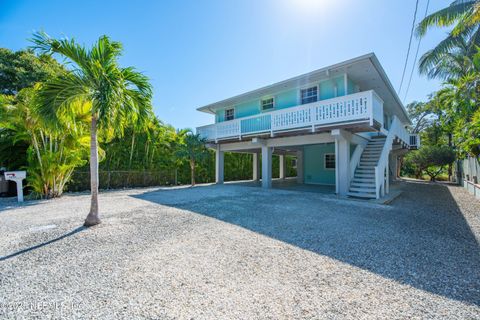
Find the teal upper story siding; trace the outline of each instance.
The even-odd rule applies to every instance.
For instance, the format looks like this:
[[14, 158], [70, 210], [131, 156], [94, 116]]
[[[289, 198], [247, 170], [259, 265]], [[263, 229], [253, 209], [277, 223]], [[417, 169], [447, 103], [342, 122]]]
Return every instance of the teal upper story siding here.
[[322, 100], [330, 99], [336, 97], [345, 95], [345, 84], [344, 77], [338, 77], [333, 79], [321, 82], [320, 81], [319, 88], [320, 90], [319, 99]]
[[275, 96], [275, 109], [277, 110], [292, 107], [298, 105], [299, 90], [297, 89], [293, 89], [291, 90], [282, 92], [276, 95]]
[[347, 94], [351, 94], [356, 93], [359, 91], [357, 86], [352, 80], [348, 78], [347, 81]]
[[[223, 109], [216, 110], [216, 122], [220, 122], [224, 121], [225, 109], [234, 108], [235, 110], [234, 114], [236, 119], [256, 115], [261, 113], [293, 107], [300, 104], [300, 87], [293, 89], [283, 91], [268, 97], [274, 97], [275, 101], [275, 105], [274, 109], [263, 111], [261, 109], [261, 101], [259, 100], [247, 101], [234, 106], [227, 106]], [[355, 83], [347, 77], [347, 88], [345, 88], [345, 81], [344, 76], [340, 76], [331, 79], [322, 81], [318, 83], [312, 83], [311, 86], [317, 85], [319, 90], [318, 94], [319, 100], [324, 100], [357, 92], [357, 87]]]

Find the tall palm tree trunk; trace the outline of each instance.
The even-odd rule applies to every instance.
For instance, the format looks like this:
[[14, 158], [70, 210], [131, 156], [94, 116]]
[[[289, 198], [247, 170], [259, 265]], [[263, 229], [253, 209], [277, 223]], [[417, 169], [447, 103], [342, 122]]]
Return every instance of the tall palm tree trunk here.
[[90, 211], [83, 225], [88, 227], [96, 225], [100, 223], [98, 201], [98, 184], [99, 180], [98, 171], [98, 153], [97, 130], [97, 120], [95, 115], [92, 115], [91, 128], [90, 156], [90, 169], [91, 191], [91, 206]]
[[191, 174], [191, 185], [194, 186], [195, 186], [195, 162], [191, 161], [190, 160]]

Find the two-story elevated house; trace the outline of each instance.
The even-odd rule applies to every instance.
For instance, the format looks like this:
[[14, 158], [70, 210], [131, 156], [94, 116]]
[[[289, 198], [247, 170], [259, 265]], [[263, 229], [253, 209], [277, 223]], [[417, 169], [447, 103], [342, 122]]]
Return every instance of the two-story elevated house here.
[[197, 128], [197, 132], [208, 141], [210, 147], [216, 149], [216, 183], [224, 183], [224, 152], [247, 152], [253, 154], [253, 179], [258, 181], [260, 171], [259, 160], [261, 155], [261, 178], [263, 188], [272, 187], [272, 155], [280, 156], [280, 178], [285, 178], [285, 155], [294, 155], [297, 160], [297, 182], [303, 184], [322, 184], [334, 186], [338, 195], [366, 198], [379, 198], [389, 191], [389, 179], [397, 174], [398, 156], [419, 145], [418, 137], [409, 133], [408, 128], [411, 123], [406, 111], [376, 56], [372, 53], [299, 76], [198, 108], [197, 110], [215, 115], [215, 123]]

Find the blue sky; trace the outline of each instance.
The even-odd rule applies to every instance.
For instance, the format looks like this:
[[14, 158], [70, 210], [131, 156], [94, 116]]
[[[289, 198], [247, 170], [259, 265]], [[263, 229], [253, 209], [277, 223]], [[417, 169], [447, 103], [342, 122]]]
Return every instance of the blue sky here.
[[[370, 52], [375, 52], [396, 89], [399, 87], [416, 0], [391, 1], [381, 0], [229, 0], [156, 1], [132, 0], [102, 1], [85, 0], [79, 1], [14, 1], [0, 0], [0, 46], [16, 50], [30, 45], [28, 39], [34, 30], [43, 30], [55, 37], [75, 37], [80, 43], [91, 44], [101, 35], [105, 34], [123, 43], [125, 52], [121, 59], [122, 66], [132, 65], [150, 77], [154, 90], [155, 113], [164, 121], [178, 127], [194, 127], [213, 122], [213, 117], [196, 111], [197, 107]], [[438, 89], [439, 82], [420, 77], [415, 69], [410, 90], [406, 101], [425, 100], [428, 94]], [[446, 30], [432, 30], [422, 41], [420, 55], [444, 38]], [[451, 1], [431, 0], [429, 12], [448, 5]], [[423, 17], [427, 0], [420, 0], [418, 17]], [[415, 38], [412, 47], [412, 61], [417, 42]], [[407, 70], [407, 81], [411, 68], [411, 62]], [[404, 99], [404, 91], [399, 96]]]

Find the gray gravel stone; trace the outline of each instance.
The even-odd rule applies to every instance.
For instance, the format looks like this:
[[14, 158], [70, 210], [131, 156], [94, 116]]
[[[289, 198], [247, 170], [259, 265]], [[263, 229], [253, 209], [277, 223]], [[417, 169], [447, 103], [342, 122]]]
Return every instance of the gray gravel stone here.
[[138, 189], [101, 193], [102, 225], [84, 230], [81, 225], [88, 211], [89, 195], [73, 193], [52, 201], [30, 201], [21, 206], [10, 200], [0, 199], [0, 318], [161, 319], [480, 319], [480, 203], [460, 187], [435, 184], [409, 182], [402, 184], [403, 194], [389, 206], [356, 201], [350, 201], [316, 193], [261, 189], [236, 185]]

